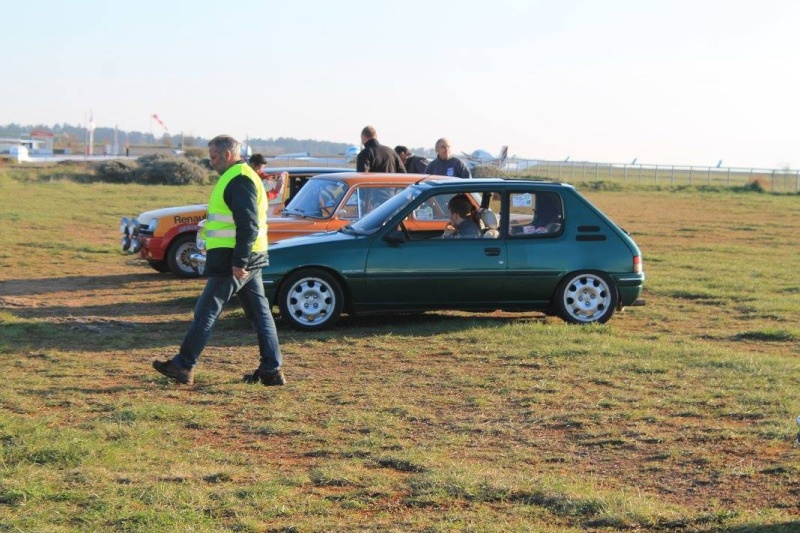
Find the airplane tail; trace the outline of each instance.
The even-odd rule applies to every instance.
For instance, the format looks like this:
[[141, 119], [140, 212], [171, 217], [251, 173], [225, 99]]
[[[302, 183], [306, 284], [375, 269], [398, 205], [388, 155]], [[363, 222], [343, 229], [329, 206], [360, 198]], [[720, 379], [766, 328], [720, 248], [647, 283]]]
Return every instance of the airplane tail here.
[[504, 163], [507, 160], [508, 156], [508, 146], [507, 145], [503, 146], [502, 146], [498, 157], [499, 161], [500, 164]]

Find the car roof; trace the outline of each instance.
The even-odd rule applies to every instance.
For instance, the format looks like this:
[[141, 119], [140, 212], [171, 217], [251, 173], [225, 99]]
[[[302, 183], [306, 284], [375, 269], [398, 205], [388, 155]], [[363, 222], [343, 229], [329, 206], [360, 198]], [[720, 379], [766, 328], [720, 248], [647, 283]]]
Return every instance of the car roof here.
[[334, 176], [317, 176], [321, 179], [324, 178], [341, 180], [351, 185], [358, 183], [412, 184], [430, 178], [441, 178], [447, 180], [460, 179], [458, 178], [450, 178], [439, 176], [433, 176], [426, 174], [413, 174], [401, 173], [353, 172], [351, 168], [351, 171], [346, 173], [338, 173]]
[[291, 175], [296, 174], [324, 174], [329, 173], [352, 172], [353, 168], [337, 167], [306, 167], [302, 166], [284, 167], [272, 167], [266, 166], [262, 169], [267, 173], [272, 173], [287, 172]]
[[466, 188], [489, 186], [496, 186], [500, 185], [503, 189], [513, 188], [518, 186], [525, 187], [529, 187], [534, 185], [538, 188], [564, 188], [575, 189], [572, 185], [566, 183], [541, 180], [515, 179], [503, 178], [475, 178], [469, 179], [453, 178], [441, 176], [430, 176], [421, 182], [424, 185], [433, 188], [456, 188], [461, 189]]

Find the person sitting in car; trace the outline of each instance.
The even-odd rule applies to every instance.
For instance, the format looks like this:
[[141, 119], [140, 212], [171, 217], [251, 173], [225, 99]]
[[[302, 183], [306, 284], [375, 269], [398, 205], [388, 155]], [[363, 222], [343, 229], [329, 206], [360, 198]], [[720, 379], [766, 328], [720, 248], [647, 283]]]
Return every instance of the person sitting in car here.
[[444, 231], [443, 238], [480, 238], [481, 234], [478, 224], [474, 221], [473, 212], [473, 205], [464, 194], [457, 194], [451, 198], [448, 204], [448, 209], [450, 216], [450, 221]]

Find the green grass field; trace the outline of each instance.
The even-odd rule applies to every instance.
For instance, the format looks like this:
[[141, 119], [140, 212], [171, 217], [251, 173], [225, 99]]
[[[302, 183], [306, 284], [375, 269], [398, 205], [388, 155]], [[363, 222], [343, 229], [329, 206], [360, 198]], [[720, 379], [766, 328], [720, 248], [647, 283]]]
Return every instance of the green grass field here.
[[603, 326], [577, 327], [534, 313], [429, 313], [419, 316], [345, 317], [333, 330], [306, 335], [279, 325], [288, 385], [279, 389], [241, 384], [241, 376], [257, 365], [256, 337], [234, 305], [221, 318], [190, 387], [174, 385], [151, 370], [151, 360], [174, 355], [189, 323], [202, 280], [179, 280], [152, 271], [140, 259], [119, 253], [118, 220], [146, 209], [206, 201], [210, 188], [75, 183], [72, 177], [83, 170], [58, 165], [42, 169], [0, 168], [0, 359], [5, 379], [0, 394], [0, 531], [553, 531], [787, 532], [800, 530], [800, 448], [795, 443], [800, 405], [800, 197], [716, 189], [615, 186], [586, 182], [577, 188], [633, 235], [644, 253], [646, 306], [628, 309]]

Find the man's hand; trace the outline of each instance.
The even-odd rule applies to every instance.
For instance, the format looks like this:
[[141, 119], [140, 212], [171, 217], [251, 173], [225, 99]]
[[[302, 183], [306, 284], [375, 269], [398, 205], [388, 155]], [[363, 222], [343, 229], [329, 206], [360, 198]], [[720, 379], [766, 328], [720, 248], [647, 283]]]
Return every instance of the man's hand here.
[[243, 279], [248, 275], [248, 271], [246, 269], [234, 266], [233, 268], [232, 266], [233, 276], [237, 279]]

